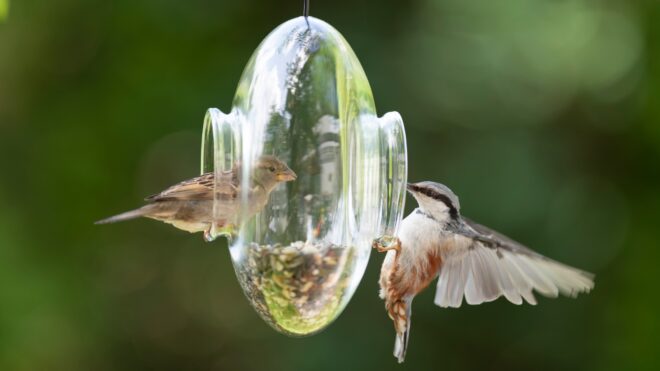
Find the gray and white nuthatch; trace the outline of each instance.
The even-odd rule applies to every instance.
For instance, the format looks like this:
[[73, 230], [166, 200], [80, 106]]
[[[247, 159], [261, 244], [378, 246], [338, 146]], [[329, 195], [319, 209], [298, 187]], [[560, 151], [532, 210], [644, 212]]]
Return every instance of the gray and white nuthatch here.
[[547, 297], [557, 297], [560, 293], [574, 298], [578, 293], [589, 292], [594, 286], [593, 275], [547, 258], [501, 234], [461, 216], [458, 197], [447, 187], [438, 183], [427, 181], [408, 185], [408, 189], [420, 206], [403, 220], [398, 237], [387, 236], [374, 240], [374, 248], [381, 252], [387, 251], [382, 267], [379, 283], [381, 288], [380, 297], [385, 300], [387, 313], [393, 321], [396, 333], [394, 356], [403, 363], [409, 338], [412, 299], [439, 276], [434, 303], [441, 307], [460, 307], [465, 296], [466, 303], [474, 305], [492, 301], [503, 295], [506, 299], [515, 304], [522, 304], [524, 300], [533, 305], [537, 304], [532, 289]]

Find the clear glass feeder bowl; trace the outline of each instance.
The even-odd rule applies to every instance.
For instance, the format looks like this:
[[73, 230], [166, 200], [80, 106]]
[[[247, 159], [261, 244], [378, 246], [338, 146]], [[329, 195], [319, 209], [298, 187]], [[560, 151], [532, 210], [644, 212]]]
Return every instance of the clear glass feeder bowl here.
[[[231, 258], [238, 278], [246, 295], [258, 313], [277, 330], [292, 336], [308, 335], [323, 329], [339, 315], [352, 296], [363, 275], [370, 254], [372, 239], [382, 235], [394, 235], [403, 211], [407, 170], [405, 133], [400, 115], [396, 111], [377, 118], [371, 89], [361, 65], [347, 42], [332, 26], [318, 19], [300, 17], [282, 24], [269, 34], [253, 54], [241, 77], [230, 114], [225, 114], [213, 108], [207, 112], [204, 125], [202, 148], [202, 171], [216, 173], [215, 223], [210, 238], [222, 235], [229, 237]], [[297, 174], [295, 181], [279, 183], [271, 192], [264, 206], [255, 207], [251, 191], [259, 188], [255, 170], [264, 155], [276, 156]], [[221, 188], [223, 176], [236, 166], [241, 186], [235, 201], [240, 204], [240, 211], [229, 225], [223, 211], [228, 201]]]

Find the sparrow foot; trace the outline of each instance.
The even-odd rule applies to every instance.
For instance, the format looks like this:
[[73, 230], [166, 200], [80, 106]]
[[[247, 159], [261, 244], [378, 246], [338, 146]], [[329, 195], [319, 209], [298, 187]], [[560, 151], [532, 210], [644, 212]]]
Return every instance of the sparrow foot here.
[[226, 223], [223, 221], [222, 223], [214, 226], [210, 227], [204, 231], [204, 238], [206, 242], [211, 242], [215, 240], [219, 236], [223, 236], [229, 239], [231, 239], [236, 230], [236, 226], [233, 224]]
[[399, 252], [401, 248], [401, 243], [399, 238], [391, 236], [386, 236], [375, 239], [373, 242], [372, 245], [373, 248], [382, 253], [390, 250], [394, 250]]
[[210, 242], [214, 241], [215, 237], [214, 239], [212, 232], [211, 234], [211, 228], [209, 228], [204, 231], [204, 238], [205, 242]]

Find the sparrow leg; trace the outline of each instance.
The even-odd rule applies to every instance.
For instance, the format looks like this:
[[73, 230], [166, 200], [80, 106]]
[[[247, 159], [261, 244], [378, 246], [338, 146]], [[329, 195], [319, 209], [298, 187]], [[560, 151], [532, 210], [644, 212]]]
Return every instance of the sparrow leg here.
[[232, 236], [235, 230], [235, 225], [233, 224], [227, 223], [223, 220], [218, 223], [214, 225], [209, 226], [204, 232], [204, 238], [206, 242], [211, 242], [218, 236], [223, 236], [231, 239]]
[[394, 250], [400, 252], [401, 247], [401, 243], [398, 237], [384, 236], [386, 237], [381, 237], [374, 240], [372, 246], [375, 249], [379, 252], [386, 252], [390, 250]]
[[215, 239], [214, 238], [211, 232], [211, 226], [204, 231], [204, 240], [207, 242], [211, 242]]

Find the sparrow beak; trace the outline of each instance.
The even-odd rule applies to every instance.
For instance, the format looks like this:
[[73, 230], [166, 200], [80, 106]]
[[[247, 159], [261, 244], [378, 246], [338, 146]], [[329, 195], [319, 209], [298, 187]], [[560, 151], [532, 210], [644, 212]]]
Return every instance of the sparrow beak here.
[[287, 168], [287, 169], [281, 172], [276, 175], [276, 180], [282, 182], [284, 182], [293, 181], [297, 179], [297, 175], [292, 170]]

